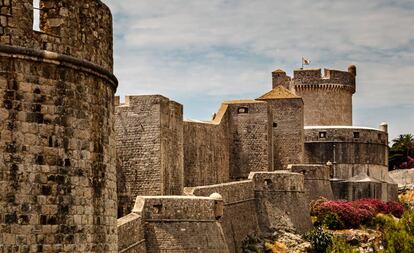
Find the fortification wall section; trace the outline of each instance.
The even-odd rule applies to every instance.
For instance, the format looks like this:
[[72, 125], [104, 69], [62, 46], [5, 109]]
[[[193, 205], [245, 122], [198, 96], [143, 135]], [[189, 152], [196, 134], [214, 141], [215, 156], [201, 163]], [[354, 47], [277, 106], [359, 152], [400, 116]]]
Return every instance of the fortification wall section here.
[[311, 226], [308, 203], [304, 185], [304, 175], [287, 171], [276, 171], [274, 172], [253, 172], [249, 175], [249, 179], [252, 180], [254, 188], [256, 201], [256, 207], [259, 226], [262, 233], [271, 233], [282, 230], [295, 230], [300, 233], [304, 233], [309, 230]]
[[118, 234], [118, 253], [146, 253], [146, 248], [144, 232], [144, 225], [141, 216], [135, 213], [131, 213], [117, 220], [117, 224]]
[[133, 212], [142, 216], [144, 222], [144, 227], [147, 252], [151, 253], [154, 252], [210, 252], [227, 253], [229, 252], [221, 226], [217, 220], [222, 213], [222, 201], [211, 198], [203, 197], [169, 196], [161, 196], [159, 197], [138, 197]]
[[222, 196], [224, 203], [224, 212], [223, 216], [220, 220], [221, 225], [222, 225], [227, 244], [230, 252], [242, 252], [242, 241], [249, 235], [254, 235], [259, 233], [258, 222], [256, 212], [255, 198], [252, 180], [246, 180], [244, 181], [234, 182], [222, 184], [196, 187], [189, 187], [184, 189], [185, 195], [203, 196], [210, 196], [211, 194], [218, 193]]
[[249, 102], [237, 101], [228, 103], [230, 140], [230, 179], [246, 179], [251, 171], [269, 171], [272, 167], [271, 137], [272, 133], [271, 113], [266, 102], [258, 101], [247, 101]]
[[304, 112], [303, 101], [300, 99], [281, 99], [267, 100], [272, 116], [272, 124], [273, 162], [273, 170], [286, 170], [289, 164], [299, 164], [303, 162], [304, 148], [304, 122], [303, 118]]
[[387, 170], [388, 160], [387, 156], [388, 148], [388, 134], [382, 131], [371, 129], [348, 127], [328, 127], [324, 128], [310, 127], [305, 129], [305, 163], [316, 164], [325, 164], [329, 161], [337, 163], [337, 177], [346, 179], [364, 172], [371, 176], [383, 181], [387, 174]]
[[294, 164], [289, 166], [289, 170], [293, 172], [300, 173], [304, 175], [304, 186], [308, 197], [308, 201], [316, 200], [322, 197], [329, 199], [333, 199], [334, 198], [330, 180], [331, 178], [331, 170], [328, 166], [324, 165], [302, 164]]
[[[11, 252], [34, 252], [38, 251], [51, 252], [117, 252], [116, 217], [116, 179], [113, 118], [116, 81], [111, 76], [96, 72], [96, 68], [73, 66], [64, 58], [54, 58], [47, 55], [33, 53], [31, 49], [17, 51], [7, 50], [2, 46], [0, 57], [0, 227], [0, 251]], [[18, 30], [17, 18], [23, 18], [12, 13], [14, 17], [9, 17]]]
[[113, 50], [112, 45], [112, 17], [109, 9], [100, 0], [85, 0], [81, 1], [65, 0], [40, 0], [40, 32], [33, 31], [33, 0], [5, 0], [1, 2], [0, 25], [0, 40], [1, 44], [29, 48], [36, 50], [45, 50], [74, 57], [83, 60], [88, 61], [100, 66], [111, 73], [113, 64], [112, 55]]
[[184, 157], [183, 142], [184, 144], [183, 135], [183, 106], [180, 104], [170, 100], [166, 101], [162, 100], [161, 105], [161, 169], [163, 173], [163, 195], [181, 195], [184, 187]]
[[391, 171], [389, 172], [389, 176], [397, 183], [399, 187], [409, 186], [410, 185], [414, 185], [414, 169], [404, 169], [402, 170], [397, 170]]
[[182, 128], [182, 109], [181, 105], [175, 103], [160, 95], [151, 95], [147, 96], [134, 96], [126, 97], [125, 103], [116, 107], [115, 123], [116, 135], [116, 143], [118, 159], [118, 178], [122, 180], [119, 184], [126, 186], [118, 195], [124, 196], [120, 201], [119, 205], [122, 212], [119, 216], [129, 213], [132, 208], [135, 197], [141, 195], [164, 195], [166, 194], [177, 195], [181, 194], [183, 185], [183, 154], [182, 145], [183, 141]]
[[229, 173], [229, 141], [227, 127], [227, 120], [225, 117], [219, 124], [191, 122], [184, 122], [184, 178], [186, 187], [208, 185], [226, 182], [230, 180]]
[[294, 70], [294, 76], [290, 85], [291, 90], [303, 99], [305, 105], [304, 120], [305, 125], [310, 126], [339, 125], [344, 125], [348, 126], [352, 125], [352, 96], [355, 92], [355, 75], [350, 72], [326, 69], [323, 77], [320, 69], [307, 69], [305, 70]]

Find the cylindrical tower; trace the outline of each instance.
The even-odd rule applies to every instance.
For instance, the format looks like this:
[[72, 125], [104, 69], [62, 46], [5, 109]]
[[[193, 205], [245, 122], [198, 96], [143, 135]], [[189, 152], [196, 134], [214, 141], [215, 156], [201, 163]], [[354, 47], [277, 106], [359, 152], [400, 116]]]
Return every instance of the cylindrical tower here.
[[7, 252], [117, 252], [116, 215], [117, 210], [116, 189], [115, 150], [113, 129], [114, 97], [117, 81], [112, 72], [112, 18], [109, 9], [98, 0], [40, 0], [40, 32], [33, 31], [33, 4], [32, 0], [1, 1], [0, 52], [0, 240], [0, 249]]
[[335, 70], [326, 69], [323, 77], [320, 69], [304, 69], [294, 71], [294, 76], [292, 80], [290, 88], [299, 96], [304, 100], [304, 116], [305, 126], [326, 126], [337, 125], [352, 126], [352, 96], [355, 92], [355, 88], [356, 66], [350, 66], [348, 72]]

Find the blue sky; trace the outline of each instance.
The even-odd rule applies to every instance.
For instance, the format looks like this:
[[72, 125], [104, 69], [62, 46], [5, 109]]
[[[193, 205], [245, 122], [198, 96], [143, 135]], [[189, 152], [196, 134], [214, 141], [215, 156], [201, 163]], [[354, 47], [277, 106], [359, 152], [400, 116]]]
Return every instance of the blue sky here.
[[111, 9], [114, 17], [114, 31], [115, 73], [120, 82], [117, 95], [162, 94], [183, 104], [186, 118], [207, 119], [216, 111], [223, 100], [257, 97], [271, 88], [271, 71], [280, 67], [290, 74], [301, 65], [301, 57], [306, 56], [312, 60], [311, 67], [326, 67], [346, 70], [349, 64], [357, 65], [357, 92], [354, 96], [354, 125], [376, 127], [383, 121], [389, 122], [390, 139], [402, 133], [414, 133], [414, 1], [410, 0], [351, 0], [343, 1], [321, 0], [294, 0], [288, 1], [266, 0], [104, 0]]

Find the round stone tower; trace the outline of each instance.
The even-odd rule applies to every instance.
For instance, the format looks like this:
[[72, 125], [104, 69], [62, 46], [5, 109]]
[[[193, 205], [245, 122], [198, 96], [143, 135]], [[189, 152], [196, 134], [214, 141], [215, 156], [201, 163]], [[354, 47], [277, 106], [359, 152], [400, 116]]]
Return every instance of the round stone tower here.
[[[2, 0], [1, 4], [0, 23], [0, 218], [0, 248], [5, 252], [117, 252], [116, 215], [117, 208], [116, 191], [115, 148], [113, 131], [114, 97], [117, 81], [112, 72], [112, 17], [109, 9], [98, 0], [40, 0], [40, 10], [33, 8], [33, 0]], [[40, 24], [40, 31], [32, 31], [35, 23]]]
[[290, 88], [294, 93], [302, 98], [305, 104], [304, 115], [305, 126], [326, 126], [339, 125], [352, 126], [352, 96], [355, 92], [355, 87], [356, 67], [352, 65], [347, 71], [324, 69], [324, 76], [321, 75], [321, 69], [302, 69], [294, 71], [294, 75], [290, 84]]

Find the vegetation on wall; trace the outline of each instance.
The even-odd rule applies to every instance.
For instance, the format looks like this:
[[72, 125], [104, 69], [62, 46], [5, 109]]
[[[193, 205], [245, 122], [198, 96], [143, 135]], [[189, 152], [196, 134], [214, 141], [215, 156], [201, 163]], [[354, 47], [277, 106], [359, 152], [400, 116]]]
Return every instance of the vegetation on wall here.
[[392, 140], [393, 143], [389, 150], [389, 170], [400, 169], [405, 169], [414, 168], [414, 135], [410, 134], [402, 134], [397, 138]]

